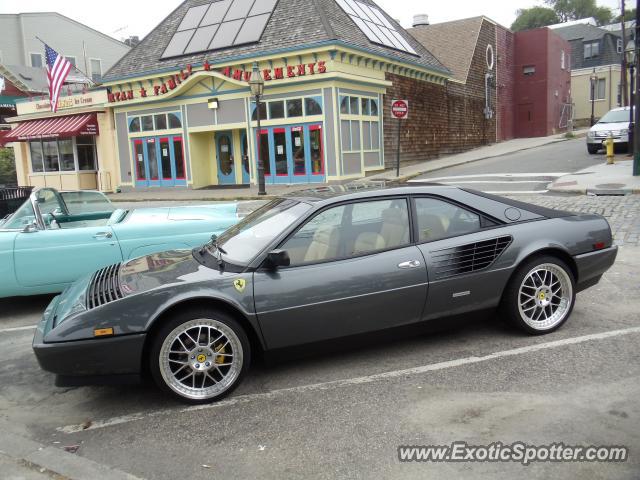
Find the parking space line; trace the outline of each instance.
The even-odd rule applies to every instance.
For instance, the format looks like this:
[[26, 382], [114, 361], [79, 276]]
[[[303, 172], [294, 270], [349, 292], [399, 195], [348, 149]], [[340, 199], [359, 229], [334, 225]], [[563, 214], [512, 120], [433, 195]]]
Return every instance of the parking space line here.
[[34, 326], [30, 326], [16, 327], [12, 328], [0, 329], [0, 333], [5, 333], [16, 332], [21, 331], [32, 330], [36, 328], [35, 324]]
[[275, 390], [269, 392], [243, 395], [235, 397], [215, 403], [190, 407], [159, 410], [154, 412], [143, 412], [102, 420], [94, 421], [89, 427], [85, 424], [60, 427], [56, 430], [68, 434], [105, 428], [158, 416], [220, 408], [262, 399], [269, 399], [291, 393], [297, 394], [328, 389], [366, 384], [382, 380], [418, 375], [430, 372], [480, 363], [493, 360], [558, 348], [632, 334], [640, 333], [640, 326], [624, 329], [604, 332], [542, 343], [501, 351], [478, 357], [474, 356], [457, 359], [405, 369], [392, 371], [352, 378], [286, 388]]
[[438, 177], [421, 179], [412, 179], [408, 181], [412, 183], [431, 182], [436, 181], [436, 182], [448, 180], [479, 178], [525, 178], [529, 177], [534, 178], [548, 178], [546, 177], [556, 178], [571, 174], [566, 172], [552, 172], [550, 173], [510, 173], [504, 174], [498, 173], [490, 174], [492, 173], [484, 174], [473, 174], [453, 176]]

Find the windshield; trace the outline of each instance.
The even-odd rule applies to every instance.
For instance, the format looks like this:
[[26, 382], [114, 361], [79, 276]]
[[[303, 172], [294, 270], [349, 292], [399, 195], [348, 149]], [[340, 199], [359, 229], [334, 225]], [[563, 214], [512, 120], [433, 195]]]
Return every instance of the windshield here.
[[33, 223], [35, 220], [35, 216], [33, 208], [29, 198], [20, 208], [9, 217], [5, 223], [0, 225], [0, 229], [18, 229], [22, 230], [26, 226]]
[[72, 215], [101, 212], [114, 211], [115, 208], [108, 198], [102, 193], [94, 191], [76, 191], [72, 192], [61, 192], [60, 194], [67, 208], [69, 214]]
[[629, 110], [611, 110], [601, 118], [598, 123], [629, 123], [630, 118], [630, 114]]
[[[226, 231], [218, 238], [216, 243], [226, 252], [223, 257], [225, 261], [242, 266], [247, 265], [260, 253], [282, 232], [289, 227], [312, 208], [310, 205], [289, 199], [277, 199], [260, 208], [246, 217], [240, 222]], [[209, 251], [213, 254], [214, 247], [209, 247]]]

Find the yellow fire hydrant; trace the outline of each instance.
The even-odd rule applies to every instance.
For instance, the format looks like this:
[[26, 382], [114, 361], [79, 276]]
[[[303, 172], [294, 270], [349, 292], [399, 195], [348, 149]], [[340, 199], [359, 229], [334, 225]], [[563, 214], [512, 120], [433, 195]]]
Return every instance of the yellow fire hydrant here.
[[614, 164], [614, 141], [612, 136], [611, 135], [603, 142], [606, 149], [607, 163], [608, 164]]

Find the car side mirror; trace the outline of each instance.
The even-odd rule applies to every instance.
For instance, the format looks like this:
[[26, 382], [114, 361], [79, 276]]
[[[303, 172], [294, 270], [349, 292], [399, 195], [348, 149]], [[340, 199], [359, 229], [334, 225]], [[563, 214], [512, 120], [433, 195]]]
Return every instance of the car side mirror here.
[[266, 263], [269, 268], [276, 269], [280, 267], [286, 267], [290, 266], [290, 258], [288, 252], [285, 250], [274, 250], [269, 252], [266, 259]]
[[33, 233], [38, 231], [37, 223], [35, 221], [28, 224], [23, 228], [22, 233]]

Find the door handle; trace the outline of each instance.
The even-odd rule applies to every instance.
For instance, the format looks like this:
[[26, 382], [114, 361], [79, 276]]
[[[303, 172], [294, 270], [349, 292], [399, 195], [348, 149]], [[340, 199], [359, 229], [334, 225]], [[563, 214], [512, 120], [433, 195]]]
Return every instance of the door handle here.
[[93, 236], [94, 239], [111, 239], [113, 235], [109, 232], [100, 232]]
[[411, 260], [413, 261], [409, 261], [398, 264], [398, 268], [403, 269], [411, 269], [418, 268], [421, 266], [421, 262], [416, 260]]

